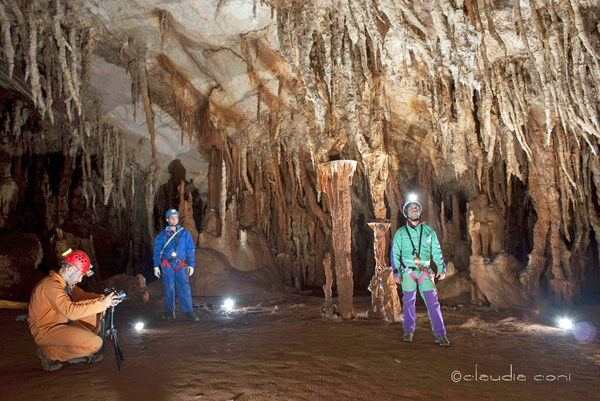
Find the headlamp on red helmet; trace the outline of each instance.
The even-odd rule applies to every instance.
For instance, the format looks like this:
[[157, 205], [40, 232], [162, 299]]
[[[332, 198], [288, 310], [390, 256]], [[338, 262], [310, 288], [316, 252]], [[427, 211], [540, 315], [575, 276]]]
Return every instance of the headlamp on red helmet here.
[[79, 250], [73, 251], [70, 249], [62, 254], [64, 260], [73, 266], [85, 276], [90, 277], [95, 273], [92, 270], [93, 266], [91, 265], [90, 260], [88, 256], [85, 252]]

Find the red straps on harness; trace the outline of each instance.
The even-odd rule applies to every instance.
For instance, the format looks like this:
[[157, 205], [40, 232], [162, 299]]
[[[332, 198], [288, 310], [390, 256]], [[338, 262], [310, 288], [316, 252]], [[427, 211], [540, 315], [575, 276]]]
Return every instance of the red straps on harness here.
[[173, 269], [175, 273], [176, 272], [185, 266], [185, 261], [179, 261], [179, 263], [176, 268], [173, 268], [169, 262], [164, 258], [162, 258], [161, 268], [162, 267], [166, 265]]
[[415, 275], [414, 275], [412, 271], [408, 273], [419, 285], [421, 282], [425, 277], [425, 274], [424, 271], [418, 280]]
[[418, 280], [412, 271], [409, 272], [409, 274], [419, 285], [425, 277], [428, 277], [431, 281], [433, 285], [436, 292], [437, 293], [438, 292], [434, 280], [426, 269], [422, 265], [421, 268], [422, 273], [419, 279]]

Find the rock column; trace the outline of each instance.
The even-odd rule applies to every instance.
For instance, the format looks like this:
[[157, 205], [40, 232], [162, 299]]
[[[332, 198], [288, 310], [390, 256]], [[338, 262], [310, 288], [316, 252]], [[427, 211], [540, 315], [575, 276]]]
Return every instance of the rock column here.
[[372, 294], [372, 312], [374, 317], [381, 318], [394, 322], [400, 320], [402, 312], [401, 304], [393, 277], [392, 267], [387, 267], [385, 262], [386, 242], [387, 233], [390, 227], [390, 223], [384, 222], [372, 222], [367, 224], [374, 230], [374, 253], [376, 262], [375, 273], [368, 288]]
[[318, 168], [319, 190], [328, 194], [331, 209], [332, 221], [332, 239], [334, 254], [336, 278], [339, 308], [340, 313], [345, 320], [354, 317], [353, 302], [353, 275], [351, 261], [351, 216], [352, 208], [351, 204], [350, 187], [356, 167], [356, 161], [346, 160], [338, 160], [319, 164]]
[[323, 315], [329, 317], [333, 315], [334, 311], [332, 301], [332, 291], [333, 277], [331, 267], [331, 257], [328, 251], [324, 256], [323, 262], [325, 275], [326, 279], [326, 283], [323, 287], [324, 292], [325, 296], [325, 301], [323, 305]]

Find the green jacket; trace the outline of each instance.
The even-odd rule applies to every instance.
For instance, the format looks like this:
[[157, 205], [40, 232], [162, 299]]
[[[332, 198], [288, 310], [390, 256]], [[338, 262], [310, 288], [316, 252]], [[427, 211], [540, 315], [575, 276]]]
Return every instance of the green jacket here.
[[[416, 257], [413, 252], [413, 244], [420, 259], [421, 265], [431, 271], [430, 267], [431, 259], [435, 262], [439, 271], [445, 271], [445, 265], [439, 241], [433, 228], [422, 222], [414, 228], [407, 224], [397, 230], [393, 240], [391, 260], [394, 276], [399, 275], [405, 268], [414, 269], [418, 269], [413, 260]], [[419, 239], [421, 238], [420, 254], [419, 251]]]

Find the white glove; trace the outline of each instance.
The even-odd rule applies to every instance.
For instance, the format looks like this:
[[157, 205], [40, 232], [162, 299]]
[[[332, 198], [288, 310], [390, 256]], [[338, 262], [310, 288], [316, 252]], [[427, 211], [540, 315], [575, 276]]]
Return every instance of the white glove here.
[[191, 276], [193, 275], [194, 271], [194, 267], [188, 267], [188, 275]]
[[160, 278], [161, 274], [160, 269], [159, 267], [154, 267], [154, 275], [158, 278]]

